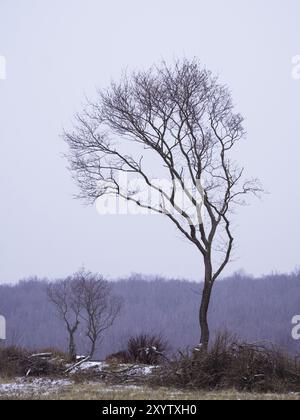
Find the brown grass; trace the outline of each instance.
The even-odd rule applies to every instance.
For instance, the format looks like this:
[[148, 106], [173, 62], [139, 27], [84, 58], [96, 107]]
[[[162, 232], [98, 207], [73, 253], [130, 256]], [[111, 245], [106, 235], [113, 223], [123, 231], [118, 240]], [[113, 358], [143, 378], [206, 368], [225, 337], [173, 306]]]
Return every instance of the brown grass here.
[[[43, 397], [26, 395], [14, 397], [8, 399], [28, 400], [111, 400], [165, 400], [197, 400], [201, 401], [206, 400], [296, 400], [300, 401], [300, 394], [277, 394], [243, 393], [233, 390], [207, 392], [209, 391], [181, 391], [174, 389], [169, 389], [162, 387], [154, 389], [147, 387], [125, 387], [127, 386], [106, 387], [100, 384], [87, 384], [83, 385], [74, 385], [61, 390], [60, 392]], [[0, 399], [7, 399], [2, 396]]]
[[[19, 376], [25, 376], [30, 369], [31, 376], [60, 375], [64, 369], [64, 362], [65, 364], [64, 354], [54, 349], [50, 349], [34, 352], [30, 352], [24, 349], [16, 347], [9, 347], [0, 349], [0, 376], [11, 378]], [[50, 353], [54, 356], [49, 360], [29, 357], [35, 353]]]

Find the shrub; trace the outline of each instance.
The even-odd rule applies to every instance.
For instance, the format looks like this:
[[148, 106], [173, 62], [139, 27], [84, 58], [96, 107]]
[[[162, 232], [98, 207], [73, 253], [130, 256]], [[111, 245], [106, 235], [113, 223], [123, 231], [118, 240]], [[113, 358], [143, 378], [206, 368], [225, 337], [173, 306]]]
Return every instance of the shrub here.
[[[60, 358], [58, 358], [59, 353], [54, 354], [52, 358], [40, 357], [33, 357], [32, 353], [24, 349], [15, 347], [8, 347], [6, 348], [0, 349], [0, 376], [5, 377], [12, 377], [29, 375], [34, 376], [55, 375], [59, 375], [65, 370], [64, 361]], [[44, 351], [37, 353], [45, 353]]]
[[260, 392], [300, 392], [300, 363], [274, 347], [261, 344], [248, 344], [242, 342], [232, 335], [225, 333], [218, 336], [208, 352], [199, 350], [191, 352], [180, 353], [178, 357], [160, 368], [154, 376], [153, 382], [157, 385], [183, 388], [213, 390], [234, 388], [239, 391]]
[[114, 354], [108, 356], [105, 360], [109, 363], [122, 363], [127, 364], [131, 363], [134, 364], [136, 363], [148, 365], [157, 365], [163, 360], [167, 359], [165, 354], [169, 347], [167, 341], [163, 339], [161, 335], [140, 334], [136, 336], [129, 339], [127, 343], [127, 349]]
[[134, 363], [139, 363], [149, 365], [155, 365], [159, 363], [162, 359], [166, 357], [165, 354], [168, 348], [167, 342], [159, 335], [142, 334], [135, 337], [131, 337], [128, 342], [127, 347], [128, 358]]
[[4, 377], [10, 377], [19, 376], [24, 374], [24, 364], [29, 354], [26, 350], [20, 348], [14, 347], [9, 347], [5, 348], [0, 348], [0, 375]]

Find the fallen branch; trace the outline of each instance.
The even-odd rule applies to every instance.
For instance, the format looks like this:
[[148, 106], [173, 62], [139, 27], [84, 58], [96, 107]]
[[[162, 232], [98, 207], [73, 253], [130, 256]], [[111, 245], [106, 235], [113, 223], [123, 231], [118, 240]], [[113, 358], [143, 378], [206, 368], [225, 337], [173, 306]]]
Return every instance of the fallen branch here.
[[31, 359], [34, 358], [51, 358], [53, 355], [53, 353], [40, 353], [38, 354], [34, 354], [28, 357]]
[[84, 363], [90, 360], [90, 356], [89, 356], [85, 358], [76, 363], [64, 371], [64, 374], [70, 373], [72, 371], [83, 364]]

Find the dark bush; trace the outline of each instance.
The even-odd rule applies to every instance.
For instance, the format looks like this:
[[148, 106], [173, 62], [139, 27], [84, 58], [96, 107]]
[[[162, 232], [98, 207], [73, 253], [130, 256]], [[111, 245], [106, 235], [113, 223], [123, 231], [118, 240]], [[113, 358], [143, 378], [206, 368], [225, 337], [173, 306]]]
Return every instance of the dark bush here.
[[162, 360], [167, 360], [166, 353], [169, 347], [167, 341], [163, 339], [161, 335], [142, 334], [130, 338], [127, 343], [127, 350], [121, 351], [117, 353], [110, 355], [105, 360], [110, 363], [114, 363], [135, 364], [135, 363], [149, 365], [156, 365], [161, 364]]
[[135, 337], [131, 337], [128, 342], [127, 347], [127, 353], [130, 361], [134, 363], [138, 363], [151, 365], [155, 365], [160, 363], [162, 359], [166, 357], [165, 354], [168, 348], [167, 342], [159, 335], [142, 334]]

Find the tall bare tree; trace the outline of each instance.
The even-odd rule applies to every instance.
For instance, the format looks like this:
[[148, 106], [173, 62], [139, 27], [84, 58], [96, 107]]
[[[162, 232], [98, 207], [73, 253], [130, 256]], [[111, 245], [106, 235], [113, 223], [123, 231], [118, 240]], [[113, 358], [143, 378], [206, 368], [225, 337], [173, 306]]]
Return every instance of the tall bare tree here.
[[56, 307], [59, 317], [64, 321], [68, 334], [68, 349], [70, 360], [76, 360], [76, 348], [75, 335], [78, 329], [80, 323], [81, 303], [80, 291], [76, 282], [75, 283], [71, 277], [67, 279], [58, 281], [48, 286], [47, 290], [48, 298]]
[[[234, 111], [231, 95], [226, 87], [221, 85], [215, 77], [195, 60], [182, 60], [171, 66], [164, 63], [149, 70], [125, 74], [119, 83], [113, 82], [107, 90], [100, 91], [96, 100], [90, 103], [82, 114], [77, 116], [77, 122], [73, 131], [64, 134], [70, 150], [69, 157], [71, 170], [80, 188], [79, 197], [91, 202], [107, 195], [119, 197], [145, 210], [164, 215], [170, 219], [184, 236], [199, 250], [204, 264], [204, 284], [199, 313], [201, 332], [200, 344], [206, 349], [209, 342], [208, 312], [213, 286], [230, 260], [233, 248], [232, 212], [235, 206], [245, 203], [243, 197], [249, 193], [258, 194], [262, 188], [256, 179], [245, 180], [243, 169], [233, 159], [233, 148], [245, 135], [242, 116]], [[121, 173], [139, 179], [139, 186], [125, 185], [121, 180]], [[155, 180], [153, 174], [156, 170], [162, 178], [170, 180], [168, 186]], [[144, 189], [149, 192], [145, 197]]]
[[90, 357], [93, 357], [97, 346], [102, 337], [103, 332], [110, 328], [119, 314], [121, 309], [121, 300], [113, 294], [111, 286], [108, 282], [104, 280], [102, 276], [83, 270], [75, 274], [75, 281], [79, 290], [82, 310], [80, 314], [81, 318], [85, 321], [86, 335], [89, 339], [91, 343], [90, 354], [89, 352]]

